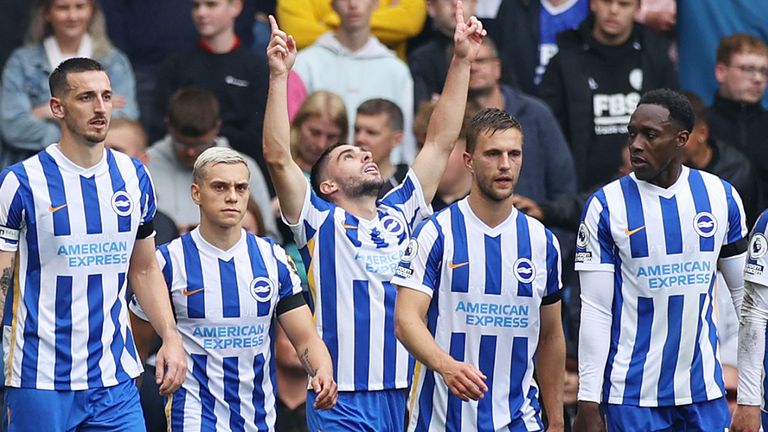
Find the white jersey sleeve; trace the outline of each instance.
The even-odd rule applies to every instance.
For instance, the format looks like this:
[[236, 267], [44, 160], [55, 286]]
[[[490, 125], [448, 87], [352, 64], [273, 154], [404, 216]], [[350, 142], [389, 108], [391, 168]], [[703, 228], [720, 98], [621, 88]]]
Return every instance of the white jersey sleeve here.
[[578, 271], [584, 270], [593, 271], [614, 271], [615, 262], [614, 251], [614, 242], [610, 228], [610, 213], [603, 190], [599, 190], [587, 202], [577, 234], [576, 263], [574, 268]]
[[411, 239], [392, 280], [393, 284], [419, 291], [431, 297], [438, 286], [440, 278], [443, 253], [443, 240], [434, 220], [430, 219], [419, 226]]
[[20, 234], [24, 224], [24, 213], [23, 204], [19, 182], [15, 174], [8, 170], [4, 170], [0, 176], [0, 250], [13, 252], [18, 249]]

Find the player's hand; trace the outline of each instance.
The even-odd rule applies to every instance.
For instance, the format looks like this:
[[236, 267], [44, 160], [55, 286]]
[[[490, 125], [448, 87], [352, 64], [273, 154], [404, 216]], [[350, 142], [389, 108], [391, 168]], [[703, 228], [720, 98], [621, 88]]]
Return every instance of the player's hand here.
[[574, 432], [605, 432], [606, 428], [597, 403], [580, 401], [578, 404], [578, 411], [574, 422], [573, 429]]
[[758, 406], [738, 405], [734, 413], [730, 429], [731, 432], [756, 432], [760, 430], [761, 424], [761, 414], [760, 407]]
[[471, 400], [480, 400], [488, 390], [488, 386], [484, 383], [487, 378], [481, 371], [474, 366], [467, 363], [451, 360], [446, 366], [442, 367], [439, 372], [442, 376], [446, 384], [453, 394], [465, 402]]
[[160, 394], [165, 395], [170, 395], [181, 386], [185, 379], [187, 367], [187, 359], [182, 342], [181, 337], [176, 331], [165, 337], [162, 345], [156, 356], [156, 382], [159, 387]]
[[459, 58], [465, 58], [472, 61], [476, 58], [484, 37], [487, 33], [482, 24], [474, 15], [465, 23], [462, 0], [457, 0], [455, 16], [456, 22], [456, 26], [454, 34], [454, 55]]
[[312, 387], [316, 394], [316, 398], [314, 404], [314, 408], [319, 409], [326, 410], [335, 406], [338, 396], [337, 385], [330, 374], [318, 372], [312, 379]]
[[270, 41], [267, 48], [267, 56], [271, 75], [287, 75], [295, 62], [297, 51], [297, 47], [293, 37], [280, 30], [274, 17], [271, 15], [268, 17], [272, 31]]

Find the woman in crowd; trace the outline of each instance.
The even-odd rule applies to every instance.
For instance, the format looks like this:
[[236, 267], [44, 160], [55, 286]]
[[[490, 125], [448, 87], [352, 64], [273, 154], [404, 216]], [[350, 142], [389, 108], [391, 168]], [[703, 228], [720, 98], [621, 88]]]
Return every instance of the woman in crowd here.
[[124, 117], [136, 120], [139, 115], [135, 97], [135, 81], [131, 66], [126, 56], [113, 47], [107, 36], [102, 11], [94, 0], [39, 0], [32, 12], [30, 25], [26, 38], [26, 46], [16, 49], [7, 62], [2, 75], [2, 92], [0, 96], [0, 127], [5, 141], [0, 166], [5, 166], [39, 151], [49, 144], [57, 142], [60, 134], [58, 123], [53, 117], [49, 105], [50, 98], [48, 76], [62, 61], [74, 57], [88, 57], [99, 61], [105, 68], [110, 78], [113, 92], [113, 117]]
[[326, 91], [317, 91], [308, 97], [303, 103], [294, 117], [291, 128], [291, 151], [294, 159], [305, 173], [309, 174], [312, 167], [324, 150], [328, 147], [347, 137], [349, 124], [343, 100], [336, 94]]

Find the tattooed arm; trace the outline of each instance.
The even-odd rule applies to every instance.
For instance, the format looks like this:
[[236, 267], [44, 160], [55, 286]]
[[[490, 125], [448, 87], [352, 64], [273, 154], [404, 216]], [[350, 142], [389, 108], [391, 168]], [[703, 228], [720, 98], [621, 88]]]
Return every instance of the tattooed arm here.
[[16, 257], [16, 252], [0, 251], [0, 323], [4, 319], [5, 304], [8, 292], [12, 288], [14, 273], [14, 269]]
[[319, 409], [329, 409], [335, 405], [337, 397], [337, 387], [333, 377], [333, 368], [331, 359], [327, 348], [317, 333], [308, 307], [304, 305], [288, 311], [279, 315], [278, 320], [295, 349], [303, 366], [312, 379], [312, 387], [316, 394], [315, 407]]

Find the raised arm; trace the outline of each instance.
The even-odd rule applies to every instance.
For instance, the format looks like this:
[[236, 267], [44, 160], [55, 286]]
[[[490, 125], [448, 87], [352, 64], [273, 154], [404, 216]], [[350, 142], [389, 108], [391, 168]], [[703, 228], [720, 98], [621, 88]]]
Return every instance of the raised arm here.
[[437, 344], [426, 326], [424, 321], [430, 302], [430, 297], [424, 293], [407, 287], [398, 286], [395, 316], [395, 331], [397, 337], [414, 357], [430, 369], [441, 374], [447, 386], [454, 395], [464, 401], [481, 399], [488, 389], [485, 383], [486, 377], [482, 372], [473, 365], [455, 360]]
[[294, 347], [299, 358], [307, 373], [311, 378], [313, 389], [316, 393], [315, 408], [322, 409], [329, 409], [335, 405], [337, 398], [337, 386], [333, 379], [333, 367], [331, 358], [327, 348], [317, 333], [309, 308], [305, 305], [290, 310], [282, 314], [278, 318], [280, 324]]
[[263, 154], [273, 183], [276, 191], [282, 213], [288, 222], [293, 224], [298, 222], [306, 193], [308, 184], [300, 167], [293, 161], [290, 151], [290, 127], [287, 103], [287, 88], [288, 76], [296, 57], [296, 45], [293, 37], [287, 35], [279, 29], [274, 18], [270, 15], [269, 19], [272, 30], [272, 35], [267, 50], [270, 72], [268, 96], [264, 119], [263, 144]]
[[437, 187], [445, 169], [450, 154], [461, 129], [467, 97], [471, 63], [476, 57], [486, 32], [477, 17], [471, 17], [468, 22], [464, 22], [462, 1], [458, 0], [455, 17], [457, 23], [454, 35], [454, 55], [450, 65], [442, 93], [429, 122], [425, 144], [417, 156], [412, 167], [421, 184], [426, 202], [430, 202], [436, 193]]
[[184, 351], [180, 335], [176, 329], [176, 325], [164, 280], [157, 263], [154, 250], [154, 238], [146, 238], [136, 241], [130, 260], [129, 275], [129, 280], [139, 304], [163, 342], [157, 356], [156, 382], [160, 385], [161, 394], [170, 394], [181, 386], [185, 378], [186, 370], [186, 355]]

